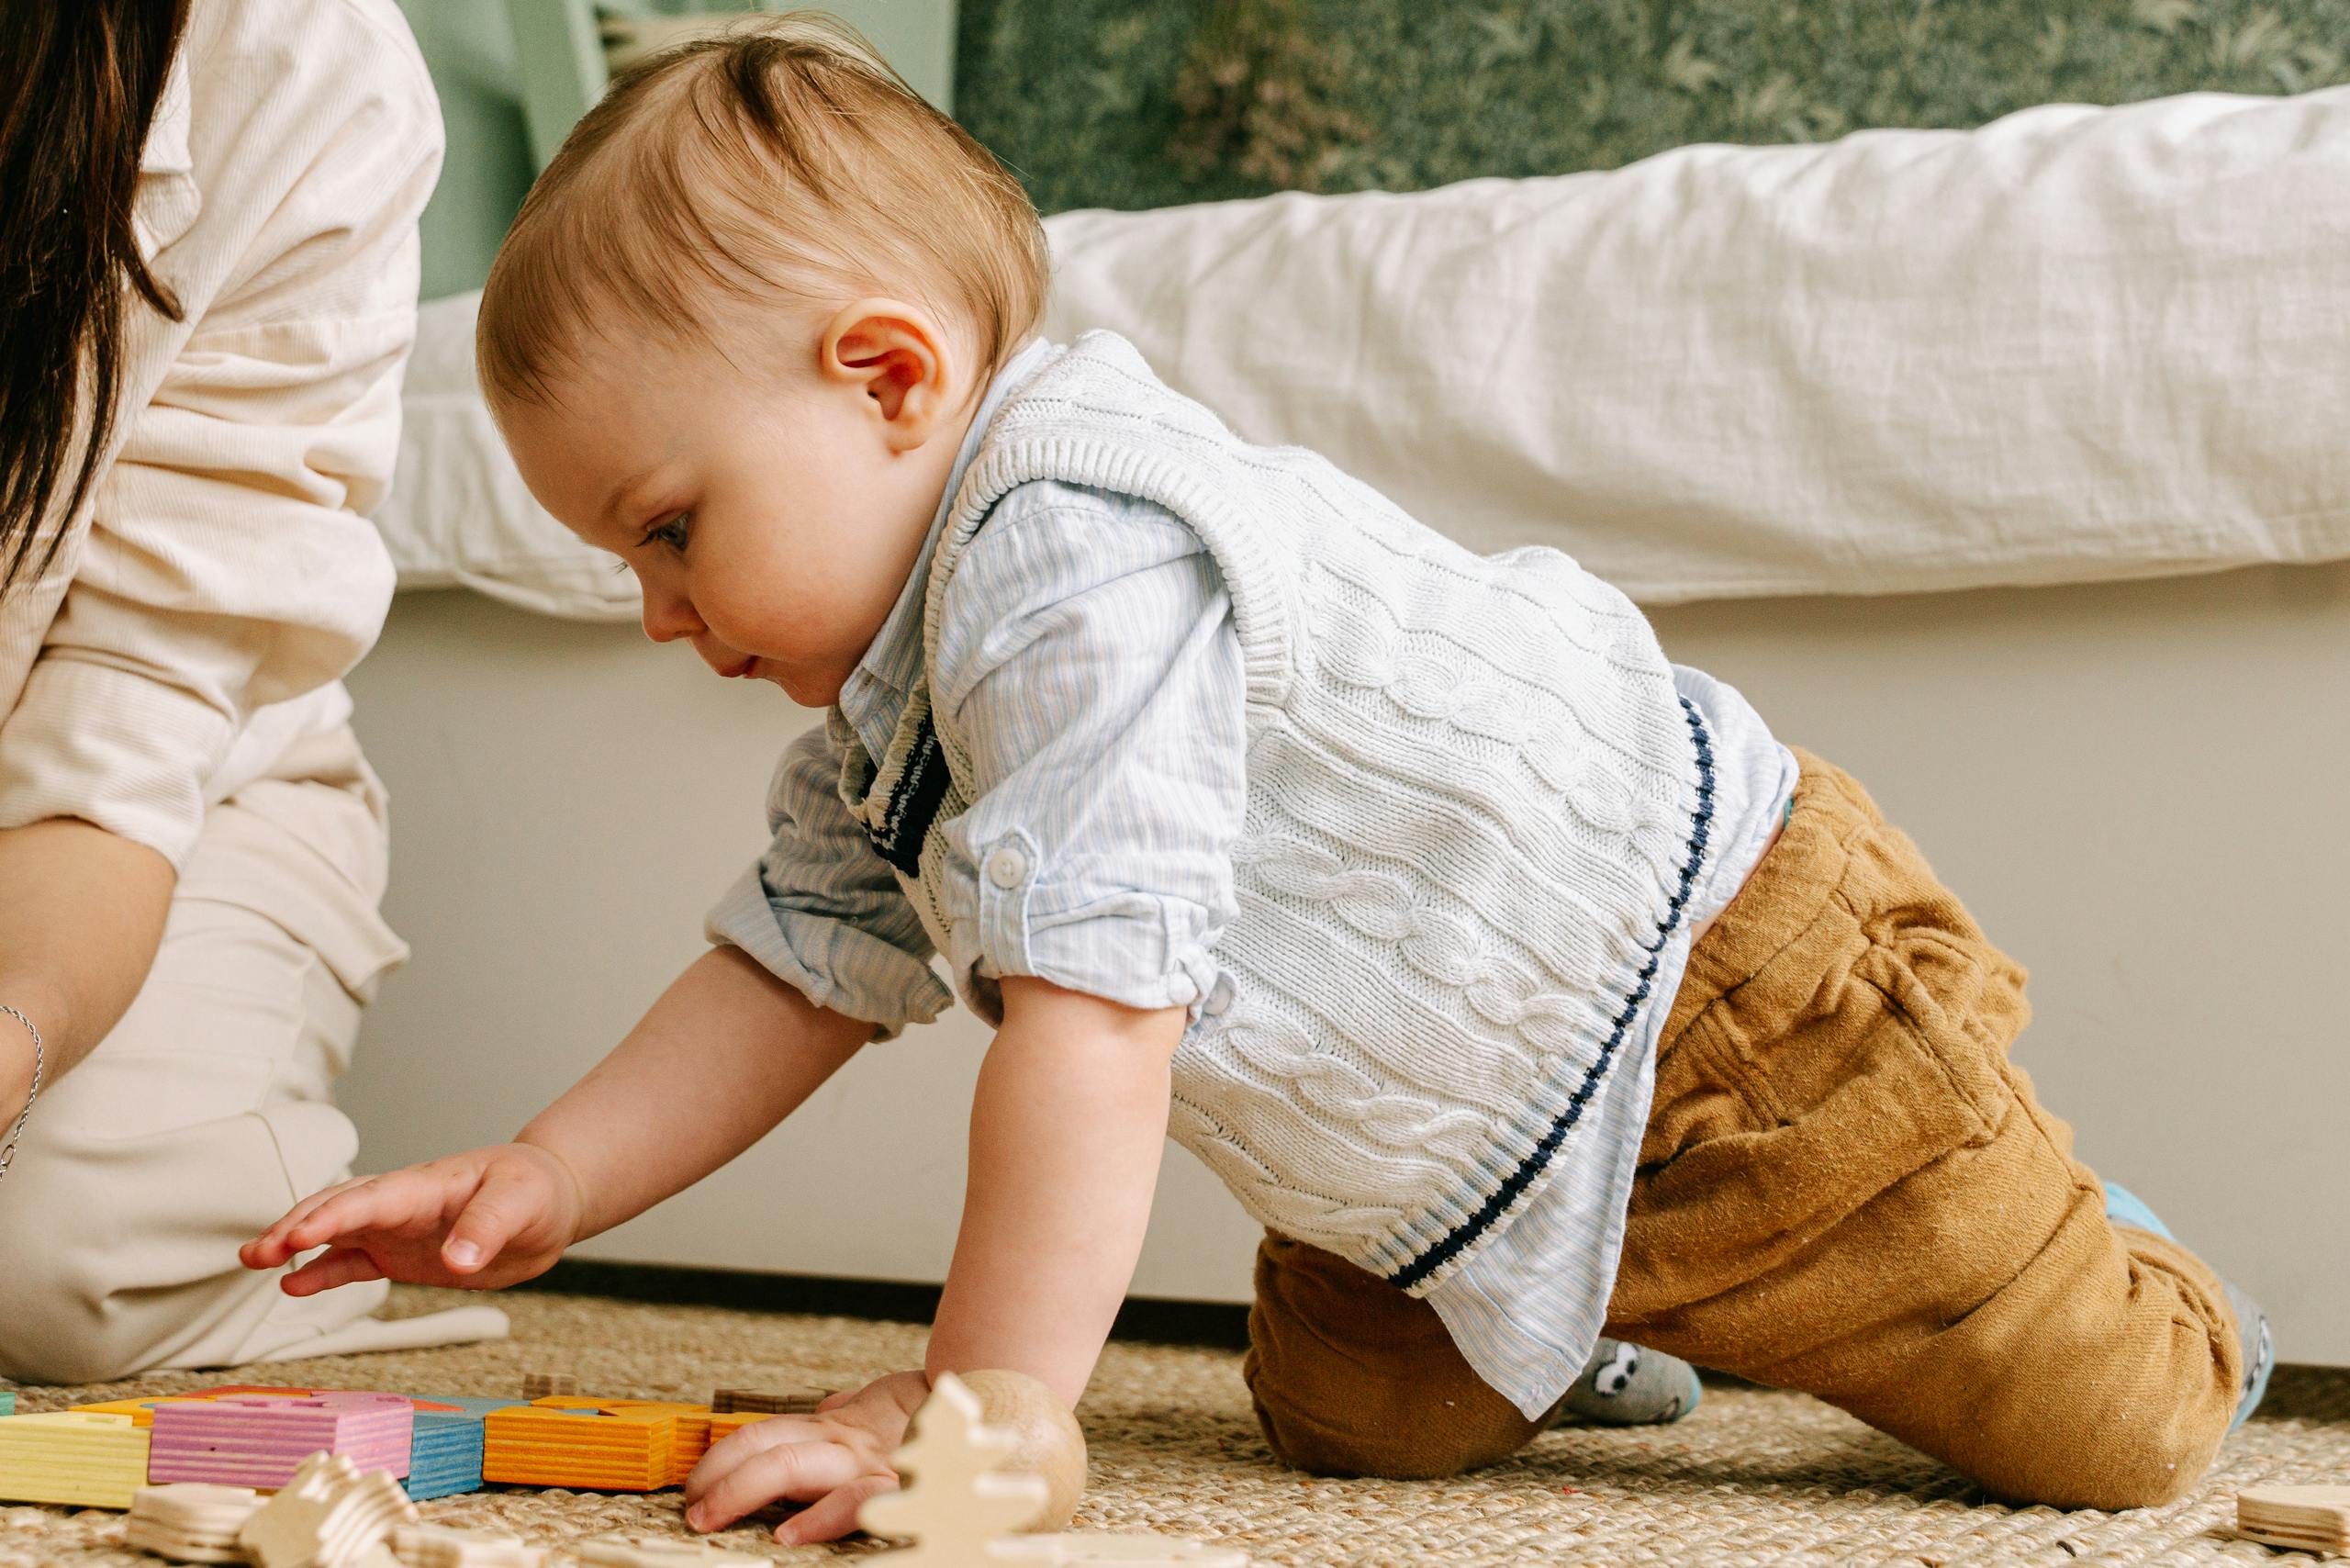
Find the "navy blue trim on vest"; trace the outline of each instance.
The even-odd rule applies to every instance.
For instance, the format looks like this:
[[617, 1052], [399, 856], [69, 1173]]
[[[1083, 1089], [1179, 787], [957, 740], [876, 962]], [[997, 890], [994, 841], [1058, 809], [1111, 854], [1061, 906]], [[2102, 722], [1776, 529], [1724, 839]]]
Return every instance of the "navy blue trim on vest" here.
[[951, 777], [930, 716], [925, 712], [886, 809], [879, 830], [867, 823], [864, 830], [874, 850], [893, 868], [909, 878], [918, 877], [923, 845], [944, 801]]
[[1684, 697], [1679, 699], [1694, 739], [1698, 768], [1698, 803], [1689, 838], [1689, 854], [1654, 943], [1643, 946], [1650, 958], [1620, 1012], [1613, 1018], [1613, 1028], [1597, 1058], [1565, 1107], [1553, 1121], [1547, 1134], [1477, 1212], [1388, 1279], [1399, 1289], [1409, 1289], [1454, 1257], [1483, 1233], [1548, 1165], [1612, 1064], [1618, 1046], [1650, 994], [1662, 948], [1679, 923], [1707, 850], [1714, 808], [1714, 763], [1709, 736], [1695, 706]]

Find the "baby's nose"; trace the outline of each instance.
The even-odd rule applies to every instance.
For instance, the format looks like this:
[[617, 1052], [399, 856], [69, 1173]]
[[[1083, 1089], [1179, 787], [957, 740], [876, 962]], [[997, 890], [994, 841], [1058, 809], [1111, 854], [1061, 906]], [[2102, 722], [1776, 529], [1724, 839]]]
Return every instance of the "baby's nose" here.
[[659, 592], [647, 586], [643, 601], [643, 624], [647, 636], [656, 643], [664, 644], [696, 634], [704, 629], [703, 623], [687, 597], [681, 594]]

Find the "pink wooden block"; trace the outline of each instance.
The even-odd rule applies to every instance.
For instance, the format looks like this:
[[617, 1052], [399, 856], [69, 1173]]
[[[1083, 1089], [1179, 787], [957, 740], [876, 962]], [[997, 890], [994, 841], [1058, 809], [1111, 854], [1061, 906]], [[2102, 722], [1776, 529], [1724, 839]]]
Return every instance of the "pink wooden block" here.
[[155, 1484], [190, 1480], [269, 1489], [287, 1484], [305, 1457], [319, 1450], [342, 1455], [361, 1471], [384, 1470], [397, 1479], [408, 1474], [413, 1420], [413, 1404], [399, 1394], [324, 1392], [304, 1396], [257, 1394], [227, 1396], [205, 1403], [157, 1407], [150, 1455], [149, 1479]]

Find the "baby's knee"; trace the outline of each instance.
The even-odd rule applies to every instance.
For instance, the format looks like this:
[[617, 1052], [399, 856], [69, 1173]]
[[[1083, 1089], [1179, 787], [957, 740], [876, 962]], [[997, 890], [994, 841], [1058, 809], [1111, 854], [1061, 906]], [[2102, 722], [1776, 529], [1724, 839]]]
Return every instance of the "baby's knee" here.
[[1259, 1247], [1244, 1373], [1260, 1425], [1275, 1454], [1286, 1463], [1315, 1473], [1420, 1480], [1452, 1475], [1513, 1454], [1539, 1429], [1470, 1369], [1433, 1308], [1332, 1253], [1270, 1234]]
[[2163, 1506], [2177, 1500], [2198, 1484], [2215, 1457], [2217, 1445], [2210, 1436], [2177, 1422], [2147, 1422], [2133, 1429], [2125, 1422], [2108, 1427], [2096, 1440], [2075, 1442], [2029, 1442], [2009, 1463], [1980, 1478], [1991, 1492], [2010, 1502], [2070, 1509], [2091, 1508], [2106, 1512]]
[[1519, 1450], [1540, 1428], [1489, 1388], [1432, 1390], [1427, 1384], [1371, 1375], [1348, 1375], [1342, 1362], [1301, 1368], [1252, 1346], [1242, 1369], [1260, 1428], [1277, 1460], [1315, 1474], [1406, 1480], [1444, 1478], [1497, 1462]]

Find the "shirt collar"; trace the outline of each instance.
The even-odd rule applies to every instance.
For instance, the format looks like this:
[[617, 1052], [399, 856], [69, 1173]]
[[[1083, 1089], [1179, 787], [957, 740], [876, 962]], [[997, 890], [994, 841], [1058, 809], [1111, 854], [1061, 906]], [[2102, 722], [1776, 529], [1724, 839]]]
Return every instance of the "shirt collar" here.
[[886, 693], [899, 707], [921, 678], [924, 655], [923, 613], [930, 564], [965, 475], [981, 443], [989, 422], [1011, 391], [1061, 350], [1040, 336], [1030, 341], [997, 371], [984, 394], [958, 449], [922, 549], [904, 586], [869, 647], [843, 685], [838, 706], [859, 729]]

